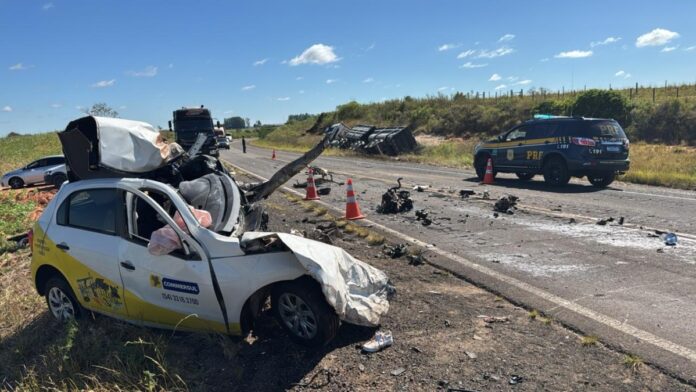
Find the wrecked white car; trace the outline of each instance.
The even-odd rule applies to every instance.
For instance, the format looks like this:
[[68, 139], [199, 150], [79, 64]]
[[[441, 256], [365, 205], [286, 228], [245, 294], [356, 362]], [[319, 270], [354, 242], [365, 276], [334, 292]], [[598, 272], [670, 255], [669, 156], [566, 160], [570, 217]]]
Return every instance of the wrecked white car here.
[[31, 269], [37, 291], [46, 297], [50, 313], [62, 320], [80, 317], [88, 310], [143, 325], [181, 330], [212, 331], [234, 335], [245, 334], [253, 328], [254, 320], [270, 296], [272, 309], [281, 324], [295, 341], [312, 346], [325, 344], [334, 337], [341, 321], [366, 326], [376, 326], [388, 310], [387, 277], [383, 272], [355, 259], [340, 248], [289, 234], [259, 231], [265, 224], [264, 214], [258, 202], [321, 153], [322, 144], [284, 168], [268, 182], [241, 187], [216, 159], [202, 155], [192, 156], [182, 152], [178, 146], [164, 144], [149, 124], [126, 120], [86, 117], [72, 122], [59, 134], [67, 161], [69, 182], [65, 183], [46, 208], [29, 236], [33, 251]]

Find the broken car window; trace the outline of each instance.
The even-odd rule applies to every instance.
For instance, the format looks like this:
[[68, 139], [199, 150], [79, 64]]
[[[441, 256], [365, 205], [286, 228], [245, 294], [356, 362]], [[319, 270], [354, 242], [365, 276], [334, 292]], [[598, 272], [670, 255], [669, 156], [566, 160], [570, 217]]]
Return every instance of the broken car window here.
[[59, 208], [57, 216], [57, 223], [60, 225], [68, 226], [100, 232], [108, 234], [116, 234], [116, 217], [120, 208], [117, 190], [113, 189], [94, 189], [75, 192], [68, 197]]

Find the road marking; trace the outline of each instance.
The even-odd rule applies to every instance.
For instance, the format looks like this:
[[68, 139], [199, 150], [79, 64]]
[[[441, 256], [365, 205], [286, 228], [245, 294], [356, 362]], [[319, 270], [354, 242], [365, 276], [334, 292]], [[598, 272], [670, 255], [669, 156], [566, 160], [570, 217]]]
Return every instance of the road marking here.
[[[472, 269], [543, 299], [599, 323], [646, 342], [664, 350], [685, 358], [696, 363], [696, 351], [665, 339], [643, 330], [590, 309], [571, 301], [533, 286], [527, 283], [444, 250], [431, 245], [405, 234], [368, 219], [362, 220], [398, 238], [413, 243]], [[233, 166], [263, 181], [267, 181], [268, 179], [227, 161]], [[317, 203], [343, 214], [342, 210], [328, 203], [318, 200]], [[287, 192], [302, 197], [302, 193], [284, 186], [282, 188]]]
[[625, 193], [636, 194], [638, 195], [649, 196], [666, 198], [675, 199], [696, 202], [696, 198], [692, 198], [679, 196], [664, 195], [647, 193], [643, 192], [630, 191], [626, 190], [619, 190], [614, 192]]

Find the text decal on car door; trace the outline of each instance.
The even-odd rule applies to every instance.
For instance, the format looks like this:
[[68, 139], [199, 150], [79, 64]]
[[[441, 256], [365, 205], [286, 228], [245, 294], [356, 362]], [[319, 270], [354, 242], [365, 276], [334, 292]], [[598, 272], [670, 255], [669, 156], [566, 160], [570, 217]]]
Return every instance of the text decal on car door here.
[[195, 294], [197, 295], [200, 292], [199, 287], [196, 283], [190, 282], [180, 281], [172, 279], [166, 278], [162, 278], [162, 287], [167, 290], [169, 290], [186, 293]]

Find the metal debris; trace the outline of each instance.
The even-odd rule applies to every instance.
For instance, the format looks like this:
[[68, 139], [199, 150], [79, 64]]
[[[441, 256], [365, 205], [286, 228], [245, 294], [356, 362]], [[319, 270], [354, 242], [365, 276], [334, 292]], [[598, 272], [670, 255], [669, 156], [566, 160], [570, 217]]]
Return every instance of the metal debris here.
[[509, 380], [509, 384], [511, 385], [515, 385], [520, 383], [523, 381], [523, 377], [518, 375], [516, 375], [512, 374]]
[[383, 253], [393, 259], [395, 259], [405, 255], [408, 253], [408, 245], [406, 244], [386, 245], [386, 243], [383, 247]]
[[601, 219], [596, 222], [597, 225], [601, 225], [602, 226], [606, 225], [606, 224], [614, 221], [614, 218], [612, 217], [607, 218]]
[[397, 179], [398, 186], [390, 188], [382, 196], [381, 204], [377, 208], [377, 213], [388, 214], [394, 214], [409, 211], [413, 209], [413, 202], [410, 196], [410, 192], [406, 190], [401, 190], [401, 182], [402, 178]]
[[491, 199], [490, 198], [490, 192], [486, 190], [484, 190], [482, 194], [482, 199], [487, 200]]
[[416, 210], [415, 213], [417, 222], [418, 221], [420, 221], [423, 226], [428, 226], [432, 224], [432, 220], [429, 217], [429, 213], [426, 209], [422, 209], [420, 210]]
[[315, 240], [329, 244], [333, 244], [336, 238], [342, 238], [342, 232], [338, 228], [335, 222], [332, 221], [325, 224], [321, 224], [316, 227], [308, 237]]
[[507, 316], [496, 316], [480, 315], [477, 317], [483, 319], [484, 322], [488, 324], [495, 323], [505, 323], [510, 321], [509, 317]]
[[467, 198], [469, 198], [469, 196], [475, 195], [475, 191], [474, 191], [470, 189], [463, 189], [459, 191], [459, 196], [464, 199]]
[[516, 209], [516, 204], [519, 199], [517, 196], [509, 195], [501, 198], [495, 203], [494, 207], [494, 211], [509, 214], [513, 214]]
[[391, 371], [391, 374], [394, 376], [398, 376], [405, 372], [406, 370], [405, 368], [401, 367]]
[[413, 187], [413, 191], [414, 190], [418, 192], [423, 192], [431, 187], [430, 185], [417, 185]]

